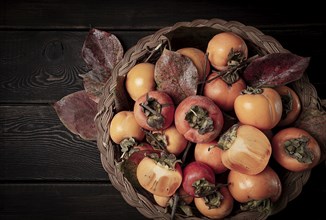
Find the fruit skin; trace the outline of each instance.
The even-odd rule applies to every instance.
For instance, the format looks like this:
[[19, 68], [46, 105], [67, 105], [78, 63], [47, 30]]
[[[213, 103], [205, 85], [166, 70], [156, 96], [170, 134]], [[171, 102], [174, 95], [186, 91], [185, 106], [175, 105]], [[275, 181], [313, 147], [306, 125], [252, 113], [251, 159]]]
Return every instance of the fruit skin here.
[[196, 207], [200, 213], [209, 218], [214, 219], [221, 219], [227, 216], [231, 213], [233, 208], [234, 200], [229, 191], [227, 187], [221, 187], [219, 190], [223, 197], [222, 201], [220, 206], [216, 208], [208, 208], [210, 207], [205, 204], [205, 201], [203, 197], [198, 198], [194, 198], [194, 202]]
[[136, 151], [131, 154], [125, 161], [123, 161], [121, 165], [121, 169], [124, 175], [132, 185], [138, 189], [140, 189], [142, 188], [138, 181], [136, 174], [137, 169], [138, 165], [142, 160], [143, 158], [152, 153], [161, 153], [159, 152], [161, 151], [148, 148], [148, 149]]
[[252, 200], [260, 200], [269, 199], [273, 202], [277, 201], [280, 197], [282, 191], [282, 187], [280, 179], [277, 173], [268, 165], [262, 172], [256, 175], [251, 175], [245, 174], [235, 171], [230, 170], [228, 177], [228, 187], [231, 194], [233, 198], [237, 201], [241, 203], [245, 203]]
[[136, 121], [134, 113], [131, 111], [121, 111], [116, 114], [113, 117], [110, 124], [109, 130], [110, 136], [113, 142], [117, 143], [115, 144], [120, 144], [120, 143], [123, 139], [132, 137], [139, 141], [143, 140], [145, 136], [145, 134], [142, 129]]
[[[177, 52], [181, 54], [190, 58], [196, 67], [198, 71], [199, 76], [198, 78], [199, 82], [202, 82], [210, 72], [210, 63], [208, 59], [203, 51], [197, 48], [191, 47], [184, 47], [186, 48], [181, 48], [176, 51]], [[206, 67], [205, 69], [205, 65], [206, 63]]]
[[[265, 169], [269, 162], [272, 152], [271, 144], [269, 140], [264, 133], [255, 127], [250, 125], [239, 125], [236, 131], [235, 139], [229, 143], [228, 149], [224, 149], [224, 150], [221, 156], [222, 162], [227, 168], [246, 174], [250, 175], [254, 175], [259, 173]], [[222, 145], [221, 138], [219, 140], [219, 145]], [[226, 143], [229, 139], [228, 137]], [[231, 127], [231, 129], [235, 127]]]
[[138, 181], [142, 187], [152, 194], [159, 196], [165, 197], [172, 196], [177, 190], [180, 186], [182, 182], [182, 170], [180, 164], [176, 162], [174, 169], [169, 168], [159, 163], [148, 157], [144, 157], [140, 162], [137, 167], [136, 174]]
[[234, 110], [238, 119], [242, 124], [246, 124], [251, 125], [263, 130], [273, 129], [279, 122], [281, 118], [282, 114], [282, 101], [280, 96], [276, 90], [272, 88], [267, 88], [267, 87], [262, 89], [261, 87], [262, 91], [257, 93], [257, 89], [253, 88], [254, 93], [243, 93], [236, 98], [234, 104]]
[[[223, 114], [219, 107], [210, 99], [208, 97], [197, 95], [189, 96], [185, 99], [176, 107], [174, 119], [177, 130], [188, 140], [195, 143], [199, 143], [208, 142], [214, 140], [220, 133], [222, 129], [224, 122]], [[186, 114], [192, 106], [199, 106], [204, 109], [208, 111], [208, 115], [213, 121], [214, 129], [203, 134], [200, 134], [197, 129], [191, 127], [188, 122], [185, 118]]]
[[169, 201], [170, 203], [171, 196], [158, 196], [154, 194], [153, 193], [153, 197], [155, 201], [159, 206], [164, 207], [164, 208], [169, 206]]
[[131, 68], [126, 77], [125, 86], [128, 93], [131, 98], [135, 101], [141, 96], [147, 92], [155, 90], [156, 85], [154, 79], [154, 73], [155, 65], [151, 63], [139, 63], [137, 64]]
[[[154, 131], [162, 129], [165, 129], [172, 125], [174, 117], [175, 107], [172, 99], [167, 93], [159, 91], [154, 90], [147, 93], [138, 98], [134, 104], [134, 109], [133, 109], [136, 121], [141, 127], [147, 130]], [[163, 119], [161, 124], [157, 124], [154, 126], [148, 124], [148, 117], [145, 115], [143, 107], [140, 105], [146, 103], [149, 98], [152, 98], [156, 100], [161, 106], [161, 112], [159, 112]]]
[[165, 135], [165, 136], [167, 140], [166, 150], [170, 153], [172, 153], [177, 156], [178, 156], [184, 151], [188, 144], [188, 140], [181, 134], [179, 132], [176, 128], [174, 124], [172, 124], [172, 125], [165, 129], [161, 131], [155, 131], [152, 133], [157, 133]]
[[[278, 126], [282, 127], [287, 126], [294, 122], [298, 117], [301, 111], [301, 103], [300, 99], [294, 90], [290, 88], [291, 87], [285, 85], [281, 85], [273, 88], [280, 94], [283, 106], [283, 114], [281, 119], [277, 125]], [[285, 108], [286, 105], [288, 105], [289, 109]], [[290, 98], [290, 101], [286, 99]]]
[[204, 179], [210, 183], [215, 184], [215, 174], [212, 168], [207, 165], [207, 164], [200, 162], [196, 161], [192, 161], [183, 168], [183, 175], [182, 186], [185, 192], [191, 196], [196, 197], [199, 195], [195, 195], [195, 188], [191, 185], [198, 180], [203, 179]]
[[209, 41], [207, 46], [206, 53], [208, 54], [208, 58], [212, 66], [216, 69], [222, 71], [227, 69], [228, 63], [228, 57], [231, 50], [242, 53], [245, 59], [248, 57], [248, 48], [244, 40], [238, 35], [232, 32], [221, 32], [212, 37]]
[[228, 169], [222, 162], [221, 156], [223, 152], [224, 151], [217, 146], [217, 141], [213, 141], [204, 143], [198, 143], [195, 145], [194, 156], [196, 161], [202, 162], [208, 165], [213, 169], [216, 174], [222, 173], [228, 170]]
[[[272, 144], [272, 155], [275, 160], [283, 167], [291, 171], [296, 172], [304, 171], [310, 169], [314, 167], [319, 163], [321, 156], [321, 150], [319, 145], [315, 138], [309, 134], [309, 133], [302, 129], [294, 127], [289, 127], [281, 130], [276, 133], [273, 137], [271, 142]], [[285, 149], [285, 143], [290, 140], [301, 138], [308, 138], [308, 142], [305, 146], [305, 150], [309, 152], [312, 157], [310, 162], [301, 162], [295, 158], [289, 155]], [[295, 143], [291, 146], [296, 145]]]
[[222, 110], [226, 111], [230, 111], [234, 109], [234, 102], [236, 98], [240, 95], [242, 90], [246, 88], [246, 84], [244, 80], [240, 78], [236, 81], [230, 85], [224, 81], [221, 77], [215, 78], [213, 77], [217, 77], [217, 73], [213, 72], [208, 76], [207, 81], [209, 81], [205, 83], [203, 94], [213, 100]]

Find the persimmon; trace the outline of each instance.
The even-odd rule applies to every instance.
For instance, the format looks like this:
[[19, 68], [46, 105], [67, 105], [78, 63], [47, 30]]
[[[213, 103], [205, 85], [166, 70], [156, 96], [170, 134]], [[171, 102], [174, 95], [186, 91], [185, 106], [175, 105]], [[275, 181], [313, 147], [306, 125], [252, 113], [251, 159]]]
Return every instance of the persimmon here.
[[[172, 124], [172, 125], [165, 129], [158, 131], [154, 131], [152, 134], [154, 139], [156, 140], [152, 140], [151, 137], [146, 137], [146, 139], [151, 140], [152, 144], [158, 147], [160, 148], [162, 147], [168, 151], [170, 153], [172, 153], [178, 156], [184, 151], [188, 144], [188, 140], [177, 130], [174, 124]], [[159, 142], [159, 144], [156, 143]], [[161, 145], [159, 146], [156, 145]]]
[[254, 126], [242, 124], [235, 124], [224, 133], [220, 137], [217, 144], [223, 151], [221, 156], [222, 162], [226, 167], [232, 170], [246, 174], [250, 175], [254, 175], [259, 173], [265, 169], [269, 162], [272, 152], [272, 150], [270, 142], [266, 135], [260, 130]]
[[241, 123], [251, 125], [263, 130], [275, 128], [274, 127], [278, 124], [281, 119], [282, 113], [282, 102], [281, 98], [279, 94], [275, 89], [271, 88], [258, 88], [248, 87], [234, 100], [234, 110], [238, 119]]
[[284, 85], [274, 87], [274, 89], [280, 94], [282, 102], [283, 110], [282, 116], [281, 119], [277, 125], [277, 126], [281, 126], [283, 127], [289, 125], [295, 121], [298, 117], [301, 111], [301, 102], [296, 92], [288, 86]]
[[150, 131], [164, 129], [168, 128], [173, 122], [174, 116], [175, 107], [172, 98], [165, 92], [153, 90], [139, 97], [134, 104], [134, 109], [133, 109], [136, 121], [143, 128]]
[[166, 154], [163, 152], [160, 154], [150, 154], [146, 157], [141, 160], [137, 167], [136, 173], [137, 179], [139, 183], [144, 189], [153, 194], [159, 196], [166, 197], [171, 196], [175, 193], [182, 183], [182, 171], [181, 167], [179, 163], [174, 154]]
[[137, 140], [137, 141], [141, 141], [145, 136], [145, 134], [142, 129], [140, 125], [137, 122], [135, 118], [133, 111], [121, 111], [116, 114], [113, 117], [109, 126], [109, 131], [110, 137], [115, 144], [120, 144], [121, 141], [127, 138], [131, 138], [131, 137]]
[[125, 85], [127, 91], [130, 97], [135, 101], [141, 96], [147, 92], [155, 90], [155, 86], [156, 86], [154, 79], [154, 73], [155, 65], [151, 63], [138, 63], [130, 69], [126, 76]]
[[196, 143], [208, 142], [214, 140], [220, 133], [222, 129], [224, 122], [223, 114], [219, 107], [210, 99], [208, 97], [199, 95], [195, 95], [193, 96], [189, 96], [186, 98], [176, 107], [174, 119], [177, 130], [189, 141]]
[[225, 111], [229, 111], [233, 110], [234, 106], [234, 102], [236, 98], [240, 95], [242, 90], [246, 89], [246, 84], [244, 80], [240, 77], [236, 80], [234, 80], [234, 82], [229, 83], [224, 80], [223, 77], [218, 77], [218, 73], [216, 72], [212, 72], [208, 77], [206, 82], [205, 83], [204, 87], [203, 94], [213, 100], [221, 109]]
[[242, 204], [242, 209], [248, 210], [257, 209], [270, 209], [271, 202], [276, 202], [280, 198], [282, 191], [282, 184], [278, 175], [270, 166], [266, 166], [264, 170], [258, 174], [254, 175], [250, 175], [246, 174], [233, 170], [230, 171], [228, 177], [228, 188], [233, 198], [237, 201]]
[[210, 166], [214, 171], [217, 174], [225, 172], [228, 169], [222, 162], [221, 156], [223, 152], [223, 150], [217, 146], [217, 142], [218, 141], [214, 140], [213, 141], [204, 143], [197, 143], [195, 146], [194, 153], [194, 157], [196, 161], [199, 161], [204, 163]]
[[183, 185], [181, 185], [178, 190], [177, 192], [181, 201], [183, 201], [185, 204], [189, 204], [193, 202], [194, 198], [195, 197], [190, 195], [184, 190]]
[[160, 150], [156, 150], [152, 148], [141, 150], [140, 151], [138, 147], [136, 151], [131, 150], [131, 154], [125, 159], [123, 161], [121, 164], [121, 170], [123, 173], [123, 174], [133, 186], [139, 189], [143, 187], [140, 185], [136, 174], [137, 168], [140, 162], [148, 155], [152, 153], [157, 153], [158, 155], [161, 151]]
[[159, 206], [164, 207], [164, 208], [169, 206], [170, 205], [171, 197], [172, 196], [160, 196], [153, 194], [153, 197], [155, 201]]
[[182, 186], [186, 193], [194, 197], [201, 197], [207, 193], [210, 189], [213, 190], [215, 189], [215, 174], [212, 168], [206, 164], [198, 161], [193, 161], [189, 163], [183, 168], [183, 173]]
[[275, 160], [282, 166], [287, 169], [294, 172], [303, 171], [315, 167], [319, 162], [321, 155], [321, 150], [318, 143], [314, 137], [306, 131], [302, 129], [294, 127], [289, 127], [279, 130], [273, 137], [271, 142], [272, 144], [272, 155]]
[[232, 32], [222, 32], [213, 36], [209, 41], [207, 46], [206, 53], [208, 54], [208, 58], [212, 66], [216, 69], [222, 71], [227, 69], [229, 65], [237, 65], [234, 63], [240, 63], [248, 57], [248, 48], [246, 43], [243, 38], [236, 34]]
[[233, 208], [234, 200], [227, 187], [223, 186], [217, 192], [212, 194], [205, 197], [195, 197], [194, 199], [194, 203], [199, 212], [205, 216], [212, 219], [221, 219], [227, 216], [231, 213]]

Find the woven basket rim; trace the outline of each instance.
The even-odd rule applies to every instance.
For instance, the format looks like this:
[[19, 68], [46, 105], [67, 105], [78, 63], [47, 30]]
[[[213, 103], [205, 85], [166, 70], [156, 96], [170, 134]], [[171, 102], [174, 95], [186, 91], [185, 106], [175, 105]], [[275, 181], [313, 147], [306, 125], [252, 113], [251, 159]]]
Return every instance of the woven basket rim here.
[[[171, 26], [165, 27], [150, 35], [144, 37], [139, 40], [136, 45], [127, 50], [122, 60], [116, 66], [113, 71], [112, 76], [104, 87], [104, 94], [101, 98], [98, 104], [98, 113], [95, 120], [98, 131], [97, 145], [101, 156], [101, 160], [103, 167], [107, 173], [112, 184], [121, 194], [125, 201], [130, 205], [138, 209], [141, 214], [148, 218], [152, 218], [171, 219], [170, 213], [165, 213], [164, 209], [153, 203], [143, 195], [137, 192], [127, 179], [123, 175], [115, 165], [115, 159], [114, 144], [110, 139], [108, 129], [111, 120], [114, 115], [119, 109], [116, 102], [115, 97], [116, 88], [120, 77], [125, 77], [129, 69], [136, 64], [137, 60], [148, 52], [145, 48], [150, 48], [154, 49], [159, 43], [164, 35], [169, 32], [173, 31], [180, 27], [208, 27], [215, 28], [222, 31], [231, 31], [236, 33], [260, 47], [264, 49], [267, 53], [284, 52], [289, 52], [272, 36], [266, 35], [255, 27], [246, 25], [237, 21], [228, 21], [217, 18], [211, 19], [198, 19], [188, 22], [178, 22]], [[253, 218], [258, 219], [266, 219], [270, 214], [274, 214], [284, 209], [288, 202], [296, 198], [301, 193], [302, 188], [309, 179], [311, 171], [307, 171], [296, 173], [289, 172], [285, 180], [284, 185], [296, 184], [290, 187], [286, 187], [282, 197], [274, 208], [272, 213], [268, 214], [253, 212], [245, 212], [229, 217], [232, 219], [249, 219]], [[309, 96], [318, 98], [315, 88], [310, 84], [307, 76], [305, 75], [295, 87], [304, 87], [308, 87], [307, 91]], [[310, 100], [303, 100], [308, 106], [314, 103]], [[186, 217], [177, 215], [176, 219], [183, 219]], [[201, 219], [197, 217], [188, 217], [185, 219]], [[295, 179], [297, 181], [286, 181]]]

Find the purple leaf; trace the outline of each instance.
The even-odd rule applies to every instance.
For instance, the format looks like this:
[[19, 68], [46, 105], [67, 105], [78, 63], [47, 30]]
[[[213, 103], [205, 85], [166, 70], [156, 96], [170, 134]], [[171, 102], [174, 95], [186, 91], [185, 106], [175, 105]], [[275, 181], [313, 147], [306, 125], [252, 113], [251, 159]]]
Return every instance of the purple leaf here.
[[86, 92], [92, 100], [98, 103], [101, 95], [102, 95], [102, 90], [105, 84], [105, 83], [108, 79], [106, 74], [104, 71], [98, 72], [92, 70], [80, 76], [83, 78], [83, 82], [84, 88]]
[[195, 95], [197, 93], [198, 79], [198, 71], [196, 67], [191, 60], [191, 59], [179, 53], [165, 49], [164, 49], [160, 57], [157, 61], [155, 65], [154, 78], [157, 85], [157, 90], [165, 92], [170, 95], [173, 100], [175, 104], [179, 104], [183, 99], [189, 96]]
[[82, 56], [86, 64], [92, 69], [86, 74], [81, 76], [84, 80], [84, 86], [87, 93], [92, 97], [99, 97], [102, 93], [101, 91], [105, 83], [111, 75], [113, 70], [116, 65], [122, 58], [124, 54], [124, 51], [120, 41], [116, 36], [110, 33], [93, 28], [89, 32], [84, 42], [82, 49]]
[[308, 66], [310, 61], [310, 57], [302, 57], [292, 53], [271, 53], [255, 59], [246, 67], [242, 76], [245, 81], [249, 85], [253, 87], [270, 86], [271, 87], [280, 85], [284, 85], [297, 80], [300, 79]]
[[86, 140], [96, 140], [97, 136], [97, 132], [94, 119], [97, 112], [97, 103], [90, 99], [88, 95], [85, 90], [81, 90], [70, 94], [64, 97], [60, 100], [54, 103], [53, 106], [59, 118], [66, 128], [73, 133], [78, 135]]

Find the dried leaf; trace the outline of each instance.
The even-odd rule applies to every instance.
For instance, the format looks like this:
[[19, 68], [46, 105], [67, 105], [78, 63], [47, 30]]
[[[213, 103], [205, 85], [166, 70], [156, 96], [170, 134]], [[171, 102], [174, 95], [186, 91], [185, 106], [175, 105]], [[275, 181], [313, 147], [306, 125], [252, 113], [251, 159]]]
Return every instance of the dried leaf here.
[[165, 92], [170, 95], [176, 105], [180, 103], [183, 99], [189, 96], [195, 95], [197, 92], [198, 79], [199, 75], [196, 67], [193, 63], [190, 58], [170, 50], [164, 49], [160, 57], [157, 61], [155, 66], [154, 77], [155, 81], [157, 85], [157, 90]]
[[321, 161], [326, 159], [326, 133], [325, 135], [326, 127], [326, 111], [321, 107], [320, 109], [314, 108], [308, 108], [303, 110], [299, 117], [295, 122], [294, 126], [303, 129], [308, 132], [316, 139], [320, 146], [322, 153]]
[[99, 99], [102, 94], [102, 90], [105, 84], [108, 79], [106, 72], [102, 71], [100, 72], [96, 72], [92, 70], [80, 76], [83, 78], [83, 82], [84, 88], [86, 92], [89, 96], [91, 99], [97, 103], [99, 102]]
[[[82, 49], [82, 56], [86, 64], [92, 69], [86, 74], [81, 76], [84, 80], [84, 86], [87, 93], [92, 97], [99, 97], [102, 93], [102, 89], [105, 83], [111, 75], [113, 70], [116, 65], [122, 58], [124, 54], [124, 51], [120, 41], [116, 36], [110, 33], [93, 28], [89, 32], [84, 42]], [[98, 99], [94, 99], [95, 101]]]
[[268, 54], [261, 57], [257, 58], [250, 63], [246, 68], [242, 76], [249, 86], [258, 87], [266, 86], [271, 87], [280, 85], [284, 85], [294, 81], [300, 79], [308, 66], [310, 61], [310, 57], [302, 57], [292, 53], [271, 53], [273, 54]]
[[70, 94], [64, 97], [60, 100], [54, 103], [53, 106], [59, 118], [66, 128], [73, 133], [78, 135], [86, 140], [96, 140], [97, 132], [94, 119], [97, 112], [97, 103], [90, 99], [88, 95], [85, 90], [81, 90]]

